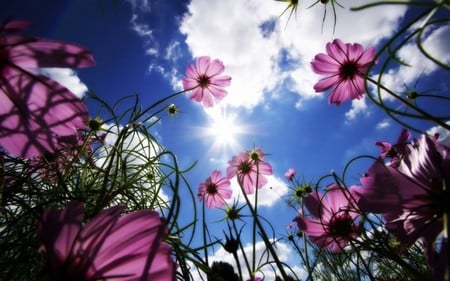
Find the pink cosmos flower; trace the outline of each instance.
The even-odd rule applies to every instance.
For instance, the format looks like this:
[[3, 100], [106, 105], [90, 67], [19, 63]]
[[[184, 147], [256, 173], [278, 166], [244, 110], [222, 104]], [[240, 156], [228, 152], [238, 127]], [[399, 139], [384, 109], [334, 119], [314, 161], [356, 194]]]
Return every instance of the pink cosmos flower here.
[[304, 203], [313, 218], [309, 218], [301, 214], [293, 220], [297, 222], [299, 229], [305, 233], [313, 243], [322, 248], [330, 248], [334, 252], [338, 252], [344, 248], [348, 243], [356, 238], [361, 233], [361, 223], [356, 220], [360, 217], [354, 206], [353, 197], [353, 186], [348, 189], [344, 189], [335, 184], [327, 188], [326, 196], [316, 191], [312, 192], [304, 199]]
[[284, 176], [285, 176], [287, 180], [292, 181], [293, 181], [296, 171], [296, 169], [294, 168], [290, 168], [285, 172]]
[[326, 46], [327, 54], [317, 54], [311, 63], [313, 71], [318, 74], [328, 75], [313, 86], [316, 92], [322, 92], [332, 88], [332, 91], [328, 98], [329, 103], [340, 104], [346, 100], [351, 99], [360, 99], [365, 90], [364, 81], [365, 74], [370, 64], [374, 61], [375, 53], [374, 47], [369, 48], [363, 52], [363, 47], [359, 44], [344, 44], [340, 39], [336, 39], [332, 42], [328, 42]]
[[243, 188], [246, 194], [253, 194], [255, 187], [260, 188], [266, 184], [267, 184], [267, 178], [263, 175], [272, 175], [272, 168], [270, 164], [264, 161], [264, 157], [265, 155], [261, 149], [258, 148], [251, 151], [245, 151], [235, 156], [228, 162], [227, 173], [227, 177], [230, 179], [237, 175], [238, 181]]
[[397, 140], [397, 144], [392, 144], [386, 141], [380, 141], [376, 142], [376, 146], [380, 147], [381, 151], [380, 157], [383, 159], [387, 158], [391, 158], [391, 165], [395, 165], [401, 159], [404, 152], [405, 147], [411, 137], [411, 133], [406, 129], [402, 129], [402, 130]]
[[166, 244], [162, 242], [163, 237], [168, 232], [165, 223], [158, 213], [150, 210], [140, 210], [121, 216], [124, 207], [117, 206], [104, 211], [83, 225], [83, 210], [80, 203], [71, 203], [63, 210], [49, 209], [44, 212], [39, 228], [41, 239], [41, 249], [47, 261], [46, 276], [48, 280], [104, 280], [139, 281], [143, 280], [154, 281], [164, 281], [175, 280], [175, 264], [171, 258], [171, 248]]
[[222, 176], [221, 171], [214, 170], [211, 175], [211, 176], [207, 178], [205, 182], [199, 185], [198, 194], [198, 199], [201, 201], [205, 200], [207, 208], [222, 207], [226, 205], [225, 199], [231, 199], [232, 191], [230, 187], [230, 182], [228, 178]]
[[230, 85], [231, 81], [231, 77], [219, 74], [222, 74], [225, 68], [221, 60], [216, 59], [211, 61], [210, 56], [203, 56], [198, 58], [195, 64], [191, 64], [186, 70], [186, 76], [182, 81], [184, 90], [193, 90], [189, 97], [191, 99], [198, 102], [202, 102], [205, 107], [212, 107], [214, 104], [214, 100], [219, 101], [225, 97], [228, 93], [223, 88]]
[[413, 244], [416, 240], [422, 239], [425, 250], [425, 254], [431, 267], [437, 263], [431, 257], [440, 256], [443, 260], [448, 258], [442, 254], [446, 248], [437, 254], [435, 244], [439, 235], [443, 229], [443, 213], [450, 213], [450, 193], [448, 189], [450, 185], [450, 148], [440, 145], [436, 145], [435, 140], [424, 135], [412, 143], [404, 144], [404, 155], [397, 165], [387, 165], [380, 159], [374, 162], [368, 171], [366, 176], [361, 179], [363, 187], [357, 190], [359, 208], [364, 211], [383, 214], [386, 224], [386, 228], [392, 233], [407, 247]]
[[94, 65], [94, 61], [90, 52], [79, 46], [72, 44], [27, 36], [20, 33], [31, 25], [25, 21], [15, 20], [0, 24], [0, 97], [1, 101], [0, 108], [0, 145], [12, 155], [28, 158], [57, 150], [60, 146], [57, 137], [72, 135], [80, 128], [85, 128], [85, 123], [88, 118], [88, 112], [82, 101], [66, 88], [54, 81], [37, 73], [36, 68], [53, 67], [85, 67]]

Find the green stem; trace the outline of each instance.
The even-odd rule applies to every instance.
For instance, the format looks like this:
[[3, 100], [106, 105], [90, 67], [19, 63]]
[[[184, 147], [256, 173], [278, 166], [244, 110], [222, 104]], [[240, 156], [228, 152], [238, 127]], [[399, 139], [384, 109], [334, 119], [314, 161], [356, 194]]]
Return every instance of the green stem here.
[[[256, 269], [256, 230], [257, 226], [256, 223], [256, 219], [254, 219], [253, 222], [252, 229], [253, 249], [253, 253], [252, 270], [253, 274], [255, 273]], [[256, 162], [256, 184], [255, 189], [254, 208], [254, 213], [257, 214], [258, 198], [258, 193], [259, 173], [259, 166]], [[253, 280], [253, 275], [252, 278], [251, 280]]]
[[[247, 258], [244, 248], [240, 239], [238, 239], [239, 246], [241, 250], [242, 254], [242, 255], [244, 258], [245, 263], [249, 274], [250, 276], [252, 272], [250, 266], [250, 265]], [[239, 233], [236, 225], [235, 220], [233, 220], [233, 227], [235, 231], [236, 237], [239, 237]], [[237, 257], [237, 254], [235, 258], [237, 261], [239, 271], [240, 269], [240, 264]], [[241, 276], [241, 280], [243, 280], [242, 274]]]
[[433, 121], [442, 127], [448, 130], [450, 130], [450, 125], [447, 124], [441, 120], [437, 119], [433, 116], [431, 115], [427, 112], [412, 104], [406, 100], [397, 95], [389, 89], [388, 88], [369, 77], [366, 77], [367, 80], [372, 83], [376, 85], [388, 93], [393, 97], [398, 100], [404, 104], [408, 107], [414, 110], [429, 120]]
[[208, 256], [208, 252], [206, 244], [207, 246], [208, 244], [206, 238], [206, 230], [207, 226], [205, 218], [205, 201], [203, 201], [202, 208], [202, 221], [203, 225], [202, 229], [204, 250], [205, 260], [207, 266], [209, 267]]
[[[312, 275], [312, 274], [309, 262], [308, 250], [306, 238], [306, 234], [302, 231], [303, 249], [304, 247], [305, 257], [305, 264], [307, 268], [308, 275], [308, 279], [313, 280]], [[304, 211], [305, 213], [304, 206], [304, 198], [302, 195], [301, 200], [302, 216], [304, 216]]]
[[[283, 267], [281, 262], [278, 257], [277, 254], [274, 249], [272, 244], [269, 239], [262, 224], [259, 219], [257, 214], [251, 204], [246, 193], [245, 192], [243, 185], [239, 177], [237, 177], [239, 185], [243, 194], [245, 200], [253, 218], [254, 218], [254, 222], [258, 228], [260, 232], [260, 234], [265, 244], [273, 258], [283, 278], [283, 280], [287, 280], [288, 277]], [[256, 189], [257, 187], [258, 181], [257, 183], [256, 181]]]

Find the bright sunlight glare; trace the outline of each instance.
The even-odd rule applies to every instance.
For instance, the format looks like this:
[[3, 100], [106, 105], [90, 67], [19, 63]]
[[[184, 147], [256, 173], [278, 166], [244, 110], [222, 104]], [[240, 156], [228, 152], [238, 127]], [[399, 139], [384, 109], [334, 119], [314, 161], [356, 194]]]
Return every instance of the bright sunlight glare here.
[[214, 111], [209, 112], [210, 121], [206, 128], [204, 128], [204, 135], [213, 139], [211, 150], [224, 153], [227, 152], [237, 153], [242, 148], [239, 142], [239, 134], [245, 134], [244, 125], [240, 123], [237, 119], [237, 114], [231, 114], [227, 112], [225, 108], [221, 108], [220, 110]]

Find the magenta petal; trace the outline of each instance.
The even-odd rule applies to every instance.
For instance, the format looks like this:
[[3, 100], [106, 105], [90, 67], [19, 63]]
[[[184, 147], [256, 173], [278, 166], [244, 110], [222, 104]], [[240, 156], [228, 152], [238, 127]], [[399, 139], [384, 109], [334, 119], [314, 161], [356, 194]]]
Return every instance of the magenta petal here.
[[39, 233], [41, 237], [42, 245], [41, 249], [51, 265], [54, 266], [58, 266], [69, 257], [78, 235], [84, 218], [83, 210], [80, 203], [71, 203], [65, 210], [61, 211], [54, 209], [50, 209], [46, 210], [42, 217], [41, 222], [39, 225]]
[[223, 87], [228, 86], [231, 84], [231, 77], [227, 76], [214, 76], [213, 78], [212, 76], [210, 80], [212, 85]]
[[342, 188], [336, 185], [331, 185], [333, 186], [327, 187], [326, 197], [327, 195], [329, 210], [333, 213], [343, 209], [340, 208], [348, 209], [349, 205], [350, 195], [347, 189]]
[[370, 47], [362, 53], [362, 54], [359, 58], [358, 63], [363, 66], [366, 65], [367, 65], [373, 62], [375, 57], [375, 49], [374, 47]]
[[390, 143], [386, 141], [379, 141], [374, 144], [379, 147], [380, 147], [381, 153], [382, 153], [382, 157], [383, 157], [387, 156], [385, 154], [390, 151], [392, 147], [391, 143]]
[[208, 68], [205, 73], [205, 75], [212, 77], [222, 73], [224, 71], [225, 67], [221, 61], [217, 59], [215, 59], [211, 61]]
[[192, 89], [196, 87], [198, 87], [198, 82], [195, 80], [189, 77], [185, 77], [187, 78], [183, 78], [182, 82], [183, 84], [183, 89], [186, 90]]
[[76, 134], [77, 128], [81, 129], [86, 127], [85, 123], [88, 118], [87, 108], [82, 101], [67, 89], [56, 82], [40, 75], [24, 74], [17, 72], [5, 77], [0, 77], [0, 96], [3, 101], [0, 106], [0, 144], [10, 153], [17, 156], [26, 157], [31, 157], [41, 155], [48, 151], [53, 151], [60, 148], [57, 137]]
[[205, 74], [207, 73], [210, 66], [210, 57], [208, 56], [201, 56], [203, 57], [199, 57], [196, 64], [197, 75], [201, 74]]
[[30, 25], [25, 21], [10, 21], [0, 26], [0, 58], [2, 65], [0, 72], [0, 98], [2, 102], [0, 106], [0, 144], [7, 152], [16, 156], [29, 158], [60, 149], [61, 145], [58, 140], [62, 138], [76, 134], [78, 129], [83, 129], [88, 118], [87, 110], [83, 103], [70, 91], [56, 82], [36, 73], [30, 68], [43, 67], [78, 67], [91, 66], [95, 63], [90, 52], [82, 47], [73, 44], [25, 36], [18, 34]]
[[339, 82], [339, 77], [337, 76], [329, 76], [318, 81], [314, 86], [314, 90], [317, 92], [322, 92], [327, 90]]
[[2, 27], [0, 24], [0, 30], [2, 30], [4, 32], [20, 32], [31, 26], [31, 22], [23, 20], [10, 20], [12, 21], [7, 21]]
[[203, 105], [207, 108], [212, 107], [214, 104], [214, 96], [213, 92], [210, 88], [206, 88], [203, 92], [202, 101]]
[[328, 75], [329, 74], [338, 74], [339, 72], [340, 65], [333, 59], [329, 56], [324, 54], [317, 54], [311, 64], [312, 68], [315, 73]]
[[313, 192], [308, 195], [308, 197], [304, 198], [304, 203], [309, 212], [310, 212], [314, 217], [319, 218], [323, 215], [325, 205], [323, 205], [321, 201], [324, 200], [321, 197], [320, 193], [316, 192]]
[[79, 203], [71, 203], [63, 211], [49, 210], [44, 214], [40, 228], [41, 238], [43, 242], [42, 248], [47, 259], [50, 273], [55, 280], [67, 280], [75, 276], [79, 279], [88, 280], [111, 280], [134, 281], [168, 281], [175, 280], [175, 264], [172, 260], [170, 247], [162, 242], [163, 236], [167, 234], [166, 222], [161, 218], [157, 212], [149, 210], [140, 210], [120, 216], [123, 207], [117, 206], [104, 211], [95, 217], [82, 228], [83, 212]]
[[[134, 280], [141, 275], [148, 275], [148, 271], [144, 272], [147, 262], [151, 266], [153, 264], [155, 257], [160, 255], [158, 250], [162, 236], [165, 232], [165, 226], [157, 213], [149, 210], [136, 211], [120, 217], [111, 227], [111, 218], [114, 217], [117, 210], [113, 209], [111, 214], [107, 214], [106, 218], [100, 218], [100, 222], [93, 220], [88, 224], [98, 224], [104, 228], [110, 229], [102, 242], [98, 253], [95, 258], [94, 268], [99, 269], [95, 274], [97, 277], [104, 276], [117, 276], [121, 274], [130, 275], [135, 277], [124, 280]], [[88, 232], [89, 225], [84, 229]], [[88, 234], [83, 231], [83, 236]], [[102, 230], [96, 227], [98, 232]], [[142, 280], [152, 280], [143, 278]]]
[[[359, 61], [361, 56], [362, 54], [363, 56], [363, 49], [362, 45], [356, 43], [354, 44], [347, 44], [348, 48], [348, 57], [347, 59], [351, 61]], [[360, 63], [362, 63], [361, 61]]]
[[328, 55], [336, 61], [336, 62], [341, 63], [347, 60], [347, 45], [343, 43], [340, 39], [336, 39], [331, 43], [327, 43], [326, 48]]
[[196, 101], [200, 102], [201, 101], [202, 101], [204, 94], [203, 95], [204, 89], [200, 88], [197, 88], [193, 90], [192, 91], [189, 96], [190, 99]]
[[298, 217], [294, 219], [297, 223], [299, 228], [300, 229], [306, 234], [309, 236], [321, 236], [325, 234], [324, 226], [319, 220], [300, 217]]
[[95, 63], [92, 55], [89, 51], [82, 47], [74, 44], [65, 43], [57, 41], [39, 39], [35, 41], [18, 45], [11, 48], [5, 48], [9, 52], [16, 55], [9, 57], [10, 61], [14, 64], [24, 68], [49, 67], [87, 67], [95, 65]]

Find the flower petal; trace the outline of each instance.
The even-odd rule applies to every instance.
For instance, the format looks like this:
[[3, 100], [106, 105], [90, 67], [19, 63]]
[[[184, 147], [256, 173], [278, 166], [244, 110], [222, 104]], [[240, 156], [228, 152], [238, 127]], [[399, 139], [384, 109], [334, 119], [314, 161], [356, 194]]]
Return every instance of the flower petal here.
[[0, 107], [0, 144], [10, 153], [16, 156], [27, 157], [34, 157], [61, 148], [57, 137], [77, 134], [77, 129], [86, 128], [85, 122], [88, 118], [87, 108], [79, 98], [58, 83], [43, 76], [19, 72], [11, 70], [8, 76], [0, 76], [0, 96], [2, 100]]

